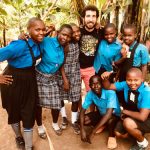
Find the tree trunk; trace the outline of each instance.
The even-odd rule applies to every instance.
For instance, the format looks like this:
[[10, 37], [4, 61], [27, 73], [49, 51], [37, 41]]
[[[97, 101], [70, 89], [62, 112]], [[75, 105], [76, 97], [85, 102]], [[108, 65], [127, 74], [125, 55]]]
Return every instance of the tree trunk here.
[[83, 7], [84, 9], [85, 5], [84, 0], [72, 0], [72, 4], [75, 12], [78, 12], [78, 17], [77, 18], [79, 25], [83, 24], [81, 14], [82, 16]]

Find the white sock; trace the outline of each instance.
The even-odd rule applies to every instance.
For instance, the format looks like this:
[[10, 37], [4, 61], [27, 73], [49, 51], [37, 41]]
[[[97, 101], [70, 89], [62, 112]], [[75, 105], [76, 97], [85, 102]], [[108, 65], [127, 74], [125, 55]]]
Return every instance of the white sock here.
[[58, 123], [52, 123], [52, 128], [53, 126], [54, 130], [59, 130], [60, 129], [58, 125]]
[[72, 116], [71, 121], [72, 119], [72, 123], [76, 122], [77, 121], [78, 113], [79, 112], [72, 112], [71, 114]]
[[147, 147], [148, 146], [148, 142], [145, 137], [144, 140], [141, 142], [137, 141], [138, 144], [144, 146], [142, 147]]
[[62, 107], [60, 111], [62, 116], [63, 117], [67, 117], [66, 112], [66, 111], [65, 107]]
[[39, 134], [44, 133], [45, 133], [45, 130], [43, 126], [41, 125], [42, 126], [38, 126], [38, 133], [41, 133]]
[[31, 150], [33, 145], [32, 138], [33, 140], [33, 130], [31, 129], [24, 129], [24, 135], [25, 145], [25, 149], [27, 150]]
[[16, 135], [16, 137], [22, 137], [20, 125], [19, 121], [18, 123], [12, 124], [11, 123], [12, 128], [14, 131]]

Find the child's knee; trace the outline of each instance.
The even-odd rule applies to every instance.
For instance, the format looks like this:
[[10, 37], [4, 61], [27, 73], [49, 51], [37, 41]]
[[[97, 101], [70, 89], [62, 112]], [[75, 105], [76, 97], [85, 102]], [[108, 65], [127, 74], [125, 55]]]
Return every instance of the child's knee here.
[[125, 118], [123, 121], [123, 125], [126, 129], [130, 129], [138, 127], [137, 126], [134, 120], [130, 118]]

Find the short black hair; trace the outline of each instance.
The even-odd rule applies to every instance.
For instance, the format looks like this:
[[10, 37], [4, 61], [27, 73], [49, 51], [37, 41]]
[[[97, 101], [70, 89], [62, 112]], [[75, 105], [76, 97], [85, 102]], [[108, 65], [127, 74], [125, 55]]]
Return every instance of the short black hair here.
[[102, 82], [100, 76], [96, 75], [94, 75], [90, 77], [89, 81], [89, 85], [91, 85], [93, 81], [94, 78], [98, 78], [98, 80], [100, 83], [101, 85]]
[[61, 31], [65, 28], [67, 28], [71, 30], [71, 35], [73, 32], [72, 28], [70, 24], [64, 24], [60, 26], [59, 31], [60, 32]]
[[127, 29], [132, 29], [136, 35], [137, 31], [136, 26], [133, 24], [125, 24], [123, 27], [123, 32], [124, 34], [124, 30]]
[[38, 17], [33, 17], [31, 18], [30, 18], [27, 24], [27, 29], [29, 29], [34, 22], [39, 21], [43, 22], [44, 24], [43, 20]]
[[117, 30], [116, 26], [112, 23], [109, 23], [105, 25], [104, 30], [104, 31], [108, 28], [112, 28], [116, 30], [117, 32]]
[[99, 12], [98, 8], [94, 5], [89, 5], [85, 6], [85, 7], [82, 12], [82, 16], [84, 19], [86, 12], [86, 11], [91, 10], [92, 11], [96, 11], [96, 15], [97, 19], [99, 16]]
[[139, 68], [133, 67], [131, 68], [127, 71], [127, 75], [133, 72], [137, 74], [140, 74], [142, 77], [142, 72]]

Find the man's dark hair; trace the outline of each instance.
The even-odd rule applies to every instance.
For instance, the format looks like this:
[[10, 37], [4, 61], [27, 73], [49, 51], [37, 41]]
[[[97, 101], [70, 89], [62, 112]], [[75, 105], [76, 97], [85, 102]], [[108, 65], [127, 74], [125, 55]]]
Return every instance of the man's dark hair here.
[[91, 10], [92, 11], [96, 11], [96, 15], [97, 19], [99, 16], [99, 12], [98, 8], [94, 5], [89, 5], [85, 6], [85, 7], [82, 12], [82, 16], [84, 19], [86, 12], [86, 11]]

